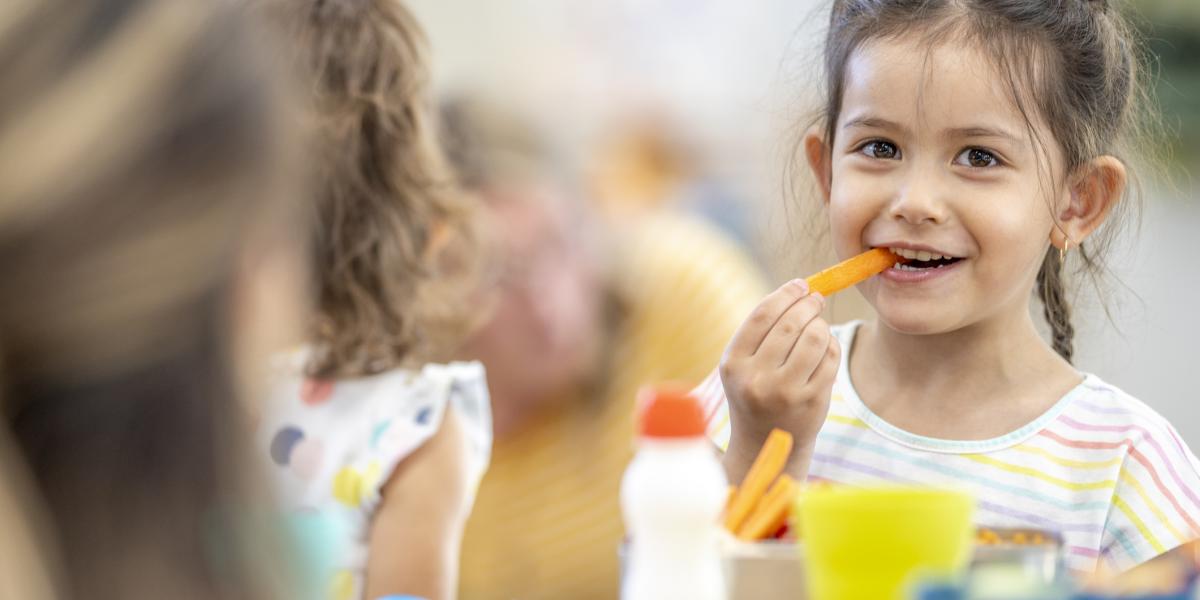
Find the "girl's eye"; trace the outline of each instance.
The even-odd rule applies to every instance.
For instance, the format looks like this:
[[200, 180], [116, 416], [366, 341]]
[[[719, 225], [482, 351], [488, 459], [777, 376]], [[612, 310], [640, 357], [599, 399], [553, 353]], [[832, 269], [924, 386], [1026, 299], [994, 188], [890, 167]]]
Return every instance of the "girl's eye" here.
[[991, 152], [978, 148], [968, 148], [958, 155], [955, 160], [955, 164], [977, 168], [983, 168], [999, 166], [1000, 162]]
[[886, 141], [876, 140], [865, 144], [860, 148], [860, 152], [872, 158], [881, 159], [894, 159], [899, 158], [900, 153], [896, 145]]

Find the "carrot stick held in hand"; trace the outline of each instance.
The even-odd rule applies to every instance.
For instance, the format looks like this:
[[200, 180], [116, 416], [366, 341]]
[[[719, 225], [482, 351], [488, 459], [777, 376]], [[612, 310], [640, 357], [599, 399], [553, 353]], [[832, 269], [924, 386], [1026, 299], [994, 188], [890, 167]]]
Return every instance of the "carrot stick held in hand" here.
[[[785, 469], [798, 481], [804, 480], [813, 443], [827, 414], [833, 382], [839, 367], [841, 350], [828, 325], [820, 316], [825, 307], [824, 298], [905, 261], [886, 249], [873, 249], [802, 281], [790, 281], [766, 297], [746, 319], [727, 347], [720, 366], [720, 377], [728, 402], [732, 426], [724, 462], [730, 476], [735, 478], [758, 468], [758, 463], [769, 458], [775, 470], [763, 481], [751, 476], [733, 498], [726, 515], [725, 527], [736, 534], [770, 483]], [[792, 456], [790, 439], [786, 453], [764, 452], [751, 468], [750, 454], [762, 444], [761, 431], [778, 428], [789, 433], [799, 450]]]
[[874, 248], [844, 261], [807, 278], [810, 291], [819, 293], [826, 297], [863, 281], [886, 270], [898, 262], [905, 261], [885, 248]]

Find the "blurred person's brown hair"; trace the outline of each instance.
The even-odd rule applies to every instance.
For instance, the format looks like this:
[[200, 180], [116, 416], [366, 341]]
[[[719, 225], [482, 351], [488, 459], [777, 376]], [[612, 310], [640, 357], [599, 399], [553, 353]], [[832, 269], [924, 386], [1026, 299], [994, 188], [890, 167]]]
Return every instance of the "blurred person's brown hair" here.
[[36, 505], [29, 474], [5, 427], [0, 427], [0, 529], [5, 535], [0, 544], [0, 598], [18, 598], [26, 600], [47, 600], [58, 597], [59, 592], [54, 571], [56, 564], [52, 550], [46, 545], [44, 515], [30, 508]]
[[425, 61], [426, 41], [419, 24], [398, 0], [261, 0], [266, 12], [284, 27], [292, 55], [310, 78], [307, 94], [317, 156], [313, 167], [316, 189], [314, 269], [318, 288], [317, 320], [311, 334], [314, 349], [308, 371], [318, 378], [357, 377], [446, 358], [473, 323], [469, 301], [476, 269], [475, 226], [468, 202], [457, 193], [437, 142]]
[[0, 5], [0, 409], [31, 482], [23, 510], [46, 517], [42, 541], [65, 598], [249, 598], [288, 596], [290, 574], [269, 521], [254, 518], [260, 502], [251, 466], [240, 366], [233, 363], [243, 332], [234, 332], [236, 287], [254, 252], [284, 238], [291, 223], [287, 168], [295, 154], [285, 105], [288, 95], [241, 12], [225, 5], [184, 0], [8, 0]]

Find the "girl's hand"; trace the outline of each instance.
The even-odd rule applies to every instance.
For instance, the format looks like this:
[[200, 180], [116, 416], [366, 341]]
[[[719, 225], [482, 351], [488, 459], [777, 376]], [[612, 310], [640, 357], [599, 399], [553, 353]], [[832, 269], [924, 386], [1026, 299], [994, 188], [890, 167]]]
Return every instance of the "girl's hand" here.
[[724, 461], [731, 481], [741, 481], [772, 428], [778, 427], [793, 433], [795, 445], [786, 470], [800, 481], [806, 476], [815, 440], [827, 414], [833, 384], [840, 361], [840, 348], [828, 325], [820, 316], [826, 302], [819, 294], [810, 294], [804, 280], [794, 280], [784, 285], [764, 299], [736, 332], [721, 361], [720, 374], [729, 405], [732, 433]]

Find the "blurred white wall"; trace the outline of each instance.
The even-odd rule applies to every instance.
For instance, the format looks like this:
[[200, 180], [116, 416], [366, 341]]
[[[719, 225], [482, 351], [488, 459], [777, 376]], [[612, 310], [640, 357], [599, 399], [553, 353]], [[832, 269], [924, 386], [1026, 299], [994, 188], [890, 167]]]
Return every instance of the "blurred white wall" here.
[[[442, 91], [490, 92], [522, 106], [551, 127], [563, 147], [581, 149], [615, 119], [637, 108], [657, 107], [712, 151], [711, 162], [740, 185], [742, 194], [755, 200], [746, 208], [762, 217], [765, 236], [779, 239], [788, 222], [782, 183], [788, 146], [796, 140], [795, 126], [812, 102], [808, 93], [819, 79], [816, 57], [827, 4], [824, 0], [528, 0], [408, 0], [431, 37], [436, 87]], [[1114, 259], [1115, 274], [1130, 290], [1114, 287], [1104, 292], [1117, 324], [1109, 323], [1095, 298], [1084, 293], [1075, 321], [1080, 332], [1076, 347], [1080, 366], [1125, 389], [1168, 416], [1194, 448], [1200, 449], [1200, 394], [1191, 379], [1192, 368], [1200, 372], [1200, 255], [1194, 236], [1200, 235], [1200, 193], [1178, 191], [1151, 194], [1141, 234]], [[809, 252], [809, 243], [802, 240], [783, 251], [773, 242], [776, 279], [800, 275], [828, 258]], [[862, 300], [845, 294], [836, 300], [835, 317], [859, 315], [865, 310]]]
[[[757, 0], [750, 2], [703, 0], [409, 0], [409, 4], [427, 30], [432, 44], [436, 87], [443, 91], [487, 92], [512, 100], [554, 126], [554, 133], [567, 148], [584, 148], [616, 120], [638, 111], [652, 111], [668, 116], [700, 145], [713, 151], [710, 162], [741, 181], [764, 182], [767, 171], [775, 174], [769, 183], [778, 184], [778, 148], [791, 140], [781, 132], [801, 115], [802, 103], [796, 101], [808, 79], [808, 69], [796, 68], [796, 61], [810, 58], [818, 43], [814, 32], [824, 16], [825, 0]], [[757, 198], [767, 191], [753, 190]]]
[[1074, 319], [1079, 333], [1076, 345], [1079, 365], [1138, 397], [1165, 415], [1180, 431], [1194, 451], [1200, 451], [1200, 385], [1193, 379], [1200, 371], [1200, 249], [1200, 191], [1152, 192], [1146, 202], [1141, 230], [1126, 237], [1131, 243], [1115, 252], [1112, 262], [1117, 282], [1102, 290], [1115, 324], [1109, 321], [1093, 292], [1085, 294]]

